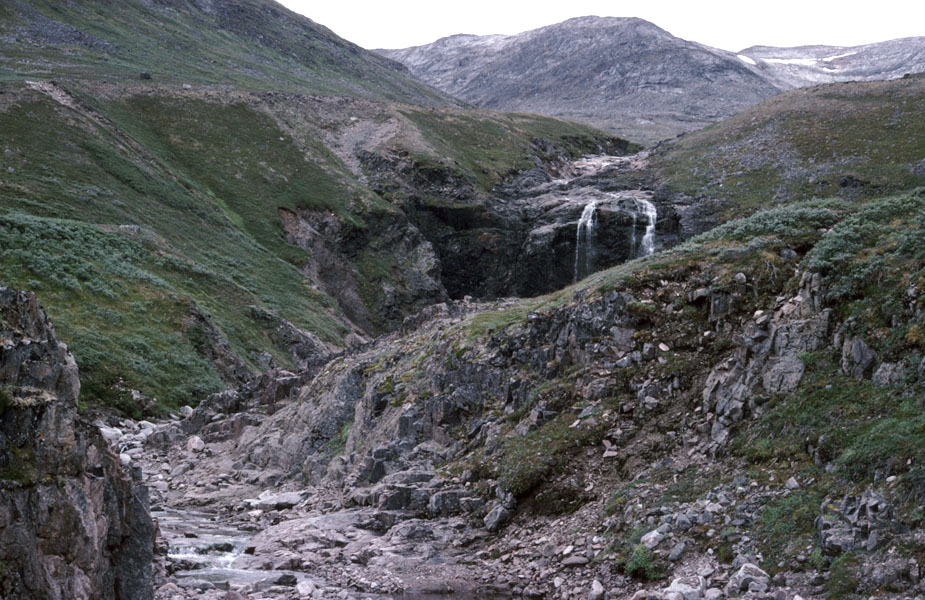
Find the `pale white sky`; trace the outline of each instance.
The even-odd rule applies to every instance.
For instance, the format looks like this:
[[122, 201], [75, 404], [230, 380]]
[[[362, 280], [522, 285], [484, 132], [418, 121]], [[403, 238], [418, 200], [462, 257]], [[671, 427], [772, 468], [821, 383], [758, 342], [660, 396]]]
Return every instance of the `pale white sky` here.
[[925, 36], [925, 0], [764, 0], [760, 2], [721, 0], [637, 0], [633, 1], [563, 0], [552, 2], [541, 0], [381, 0], [377, 1], [325, 0], [280, 0], [284, 5], [331, 29], [340, 36], [366, 48], [398, 48], [424, 44], [455, 33], [488, 34], [512, 34], [563, 21], [569, 18], [588, 15], [643, 18], [682, 38], [733, 51], [753, 45], [789, 46], [810, 44], [857, 45], [902, 37]]

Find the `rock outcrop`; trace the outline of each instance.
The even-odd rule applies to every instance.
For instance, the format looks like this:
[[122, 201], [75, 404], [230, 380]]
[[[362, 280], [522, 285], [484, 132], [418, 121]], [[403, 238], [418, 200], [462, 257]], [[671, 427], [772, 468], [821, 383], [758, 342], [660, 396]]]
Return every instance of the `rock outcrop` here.
[[[486, 195], [467, 183], [451, 168], [422, 167], [409, 156], [394, 154], [387, 156], [367, 154], [363, 162], [374, 190], [397, 199], [414, 226], [412, 241], [423, 235], [438, 260], [440, 280], [450, 298], [459, 299], [468, 296], [486, 299], [515, 296], [532, 297], [560, 289], [594, 272], [670, 245], [679, 238], [683, 224], [673, 202], [657, 194], [642, 172], [644, 155], [625, 156], [630, 147], [626, 143], [601, 146], [598, 150], [610, 154], [571, 161], [561, 156], [505, 181]], [[578, 228], [584, 210], [593, 204], [593, 227], [579, 237]], [[655, 211], [654, 219], [646, 213], [646, 205]], [[645, 249], [647, 234], [652, 248]]]
[[0, 287], [0, 565], [0, 596], [9, 600], [70, 600], [74, 599], [147, 600], [152, 598], [152, 566], [155, 528], [149, 515], [147, 489], [125, 470], [98, 429], [78, 417], [79, 382], [77, 365], [64, 344], [56, 339], [55, 331], [33, 294]]

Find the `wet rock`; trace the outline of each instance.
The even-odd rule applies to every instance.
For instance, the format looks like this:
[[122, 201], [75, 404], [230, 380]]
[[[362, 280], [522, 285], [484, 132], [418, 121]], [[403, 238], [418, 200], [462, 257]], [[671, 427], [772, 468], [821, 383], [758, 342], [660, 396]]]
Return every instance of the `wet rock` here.
[[268, 510], [282, 510], [291, 508], [299, 504], [306, 496], [308, 492], [302, 491], [295, 491], [291, 492], [277, 493], [268, 490], [263, 492], [255, 499], [247, 499], [243, 502], [251, 509]]
[[301, 581], [296, 586], [296, 590], [300, 596], [304, 598], [312, 596], [316, 592], [316, 587], [313, 582], [309, 581]]

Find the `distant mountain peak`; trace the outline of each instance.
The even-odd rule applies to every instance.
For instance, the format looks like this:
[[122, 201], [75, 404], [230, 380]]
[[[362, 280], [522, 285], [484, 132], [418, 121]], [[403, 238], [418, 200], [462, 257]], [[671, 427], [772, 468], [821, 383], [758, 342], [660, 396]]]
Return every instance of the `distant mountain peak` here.
[[925, 69], [925, 38], [910, 38], [856, 47], [808, 46], [787, 49], [755, 45], [736, 54], [678, 38], [651, 22], [635, 17], [601, 17], [587, 15], [513, 35], [453, 35], [419, 47], [377, 51], [406, 65], [414, 76], [463, 100], [484, 108], [532, 112], [582, 121], [639, 141], [652, 142], [704, 126], [787, 89], [834, 81], [890, 79]]

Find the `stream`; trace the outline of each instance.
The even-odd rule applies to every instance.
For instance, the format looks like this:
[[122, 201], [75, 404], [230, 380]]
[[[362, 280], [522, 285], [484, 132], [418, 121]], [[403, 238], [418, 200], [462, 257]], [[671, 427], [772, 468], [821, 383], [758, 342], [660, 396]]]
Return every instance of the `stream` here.
[[163, 507], [157, 507], [151, 511], [158, 522], [161, 534], [168, 544], [168, 556], [170, 564], [180, 569], [173, 571], [173, 576], [182, 587], [208, 589], [212, 586], [222, 589], [255, 583], [258, 589], [279, 584], [296, 585], [304, 581], [317, 582], [301, 572], [247, 569], [235, 567], [235, 563], [246, 551], [251, 534], [226, 523], [212, 513]]

